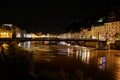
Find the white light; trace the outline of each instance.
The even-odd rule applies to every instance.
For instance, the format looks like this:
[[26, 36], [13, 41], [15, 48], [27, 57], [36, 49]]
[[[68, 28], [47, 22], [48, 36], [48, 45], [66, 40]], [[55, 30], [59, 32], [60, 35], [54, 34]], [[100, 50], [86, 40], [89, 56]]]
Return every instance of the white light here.
[[29, 34], [26, 35], [27, 38], [31, 38], [31, 35]]
[[11, 27], [13, 25], [11, 24], [4, 24], [2, 25]]
[[16, 37], [20, 38], [21, 36], [19, 32], [18, 35]]
[[21, 43], [19, 43], [18, 46], [21, 46]]
[[67, 45], [70, 46], [70, 44]]

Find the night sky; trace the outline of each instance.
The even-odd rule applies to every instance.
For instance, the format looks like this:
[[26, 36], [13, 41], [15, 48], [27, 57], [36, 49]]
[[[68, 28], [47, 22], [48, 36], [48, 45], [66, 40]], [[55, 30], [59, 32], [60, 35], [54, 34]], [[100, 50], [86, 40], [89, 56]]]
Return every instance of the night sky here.
[[71, 22], [77, 20], [83, 19], [87, 17], [89, 15], [97, 14], [104, 11], [109, 6], [113, 4], [119, 3], [114, 0], [79, 0], [79, 2], [78, 2], [74, 0], [62, 1], [50, 1], [52, 0], [47, 1], [43, 0], [44, 1], [33, 1], [27, 0], [29, 1], [9, 1], [1, 2], [0, 5], [0, 23], [11, 23], [16, 25], [22, 29], [24, 29], [28, 32], [37, 32], [41, 31], [45, 33], [60, 33], [64, 31], [66, 25]]

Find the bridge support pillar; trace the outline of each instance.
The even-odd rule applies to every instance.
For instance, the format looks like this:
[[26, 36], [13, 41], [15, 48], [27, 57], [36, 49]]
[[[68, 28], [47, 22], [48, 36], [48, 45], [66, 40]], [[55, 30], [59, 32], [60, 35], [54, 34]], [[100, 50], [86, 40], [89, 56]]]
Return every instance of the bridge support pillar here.
[[96, 49], [107, 49], [107, 45], [106, 42], [98, 41], [96, 44]]

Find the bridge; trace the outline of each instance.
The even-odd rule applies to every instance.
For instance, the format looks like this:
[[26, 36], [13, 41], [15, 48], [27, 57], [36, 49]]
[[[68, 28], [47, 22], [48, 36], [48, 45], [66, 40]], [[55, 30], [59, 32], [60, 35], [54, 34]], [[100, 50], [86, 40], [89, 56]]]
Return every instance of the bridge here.
[[43, 37], [45, 38], [13, 38], [15, 39], [9, 38], [0, 38], [0, 42], [2, 43], [5, 42], [9, 42], [14, 41], [19, 42], [32, 41], [46, 41], [53, 42], [51, 41], [57, 42], [64, 41], [70, 43], [75, 42], [79, 45], [83, 46], [94, 47], [97, 49], [106, 49], [106, 44], [107, 46], [106, 41], [104, 41], [96, 39], [70, 39], [64, 38], [66, 39], [56, 38], [47, 38]]
[[105, 42], [105, 40], [91, 39], [71, 39], [73, 38], [69, 39], [65, 38], [67, 39], [55, 38], [13, 38], [15, 39], [9, 38], [0, 38], [0, 41], [18, 41], [22, 42], [27, 41], [98, 41]]

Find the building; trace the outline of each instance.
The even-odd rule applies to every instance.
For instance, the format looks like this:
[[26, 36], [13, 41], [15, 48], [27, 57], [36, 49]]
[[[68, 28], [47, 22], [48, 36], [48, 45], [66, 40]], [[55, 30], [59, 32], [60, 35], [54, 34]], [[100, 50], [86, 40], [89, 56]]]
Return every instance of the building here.
[[24, 30], [22, 30], [16, 26], [15, 26], [12, 24], [3, 24], [1, 25], [0, 26], [0, 38], [13, 38], [11, 39], [18, 37], [16, 38], [20, 38], [25, 37], [26, 31]]
[[120, 33], [120, 21], [117, 21], [113, 22], [109, 22], [104, 24], [106, 28], [106, 32], [109, 34], [108, 37], [112, 37], [113, 36], [117, 33]]
[[0, 38], [12, 38], [12, 33], [10, 27], [2, 25], [0, 25]]
[[0, 29], [0, 38], [12, 38], [12, 34], [10, 30], [2, 29]]
[[[103, 24], [104, 25], [99, 25], [95, 26], [93, 25], [91, 26], [91, 30], [89, 31], [86, 29], [85, 29], [81, 32], [79, 33], [84, 33], [84, 36], [90, 36], [93, 38], [91, 39], [99, 39], [103, 40], [113, 38], [114, 37], [116, 33], [120, 33], [120, 21], [116, 21], [112, 22], [108, 22]], [[87, 38], [88, 38], [89, 37], [87, 37]]]

